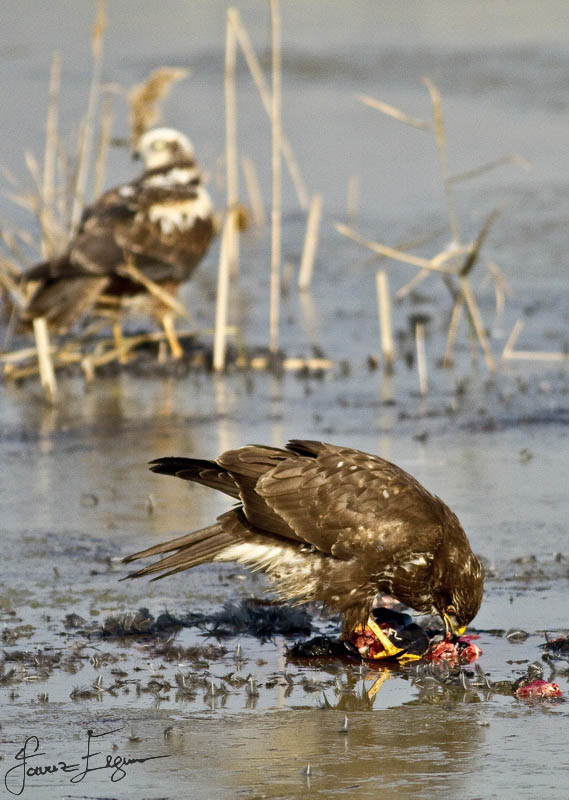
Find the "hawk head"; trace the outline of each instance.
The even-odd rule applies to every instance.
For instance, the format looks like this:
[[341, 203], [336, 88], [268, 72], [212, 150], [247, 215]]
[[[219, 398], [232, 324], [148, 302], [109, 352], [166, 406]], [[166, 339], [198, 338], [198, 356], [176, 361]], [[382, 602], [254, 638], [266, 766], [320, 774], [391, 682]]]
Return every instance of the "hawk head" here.
[[157, 169], [181, 161], [193, 160], [194, 156], [193, 146], [189, 138], [175, 129], [164, 127], [160, 127], [148, 131], [140, 137], [133, 154], [133, 158], [143, 158], [145, 170]]
[[460, 563], [455, 563], [451, 569], [441, 576], [440, 582], [434, 593], [434, 610], [443, 620], [446, 632], [456, 635], [461, 635], [478, 612], [481, 604], [483, 595], [484, 573], [483, 567], [479, 559], [470, 550]]

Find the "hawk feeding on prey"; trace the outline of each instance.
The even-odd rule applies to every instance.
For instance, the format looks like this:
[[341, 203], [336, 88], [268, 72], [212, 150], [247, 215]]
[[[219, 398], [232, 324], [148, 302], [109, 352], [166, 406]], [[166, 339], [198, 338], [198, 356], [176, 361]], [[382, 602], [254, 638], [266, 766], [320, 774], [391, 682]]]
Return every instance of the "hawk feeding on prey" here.
[[128, 576], [155, 575], [159, 578], [210, 561], [238, 562], [268, 573], [280, 597], [295, 602], [315, 601], [344, 617], [343, 635], [348, 637], [356, 625], [367, 623], [377, 593], [388, 593], [416, 611], [441, 615], [447, 632], [460, 633], [475, 616], [482, 602], [483, 570], [455, 514], [408, 473], [382, 458], [353, 449], [314, 441], [293, 440], [283, 449], [253, 445], [225, 452], [215, 461], [186, 458], [160, 458], [151, 462], [151, 470], [212, 487], [240, 501], [238, 506], [220, 516], [213, 525], [126, 557], [125, 562], [164, 553], [170, 554]]
[[163, 323], [174, 355], [182, 355], [174, 332], [169, 308], [124, 270], [130, 263], [142, 276], [172, 294], [189, 278], [207, 250], [214, 233], [212, 203], [195, 161], [192, 143], [185, 135], [171, 128], [156, 128], [145, 133], [139, 140], [134, 155], [143, 159], [144, 171], [139, 178], [109, 190], [85, 210], [78, 230], [63, 254], [30, 268], [22, 276], [24, 283], [34, 282], [35, 287], [21, 317], [25, 323], [42, 316], [56, 330], [65, 330], [104, 297], [122, 300], [146, 293], [152, 302], [151, 313]]

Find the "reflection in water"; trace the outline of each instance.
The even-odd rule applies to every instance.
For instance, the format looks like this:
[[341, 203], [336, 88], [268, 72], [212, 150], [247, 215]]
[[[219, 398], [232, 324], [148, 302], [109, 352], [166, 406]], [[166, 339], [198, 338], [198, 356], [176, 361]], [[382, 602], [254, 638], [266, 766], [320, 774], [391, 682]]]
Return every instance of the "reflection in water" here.
[[451, 715], [441, 707], [407, 706], [385, 709], [380, 713], [350, 713], [347, 734], [343, 729], [344, 714], [330, 711], [300, 711], [241, 720], [239, 731], [229, 728], [229, 734], [219, 746], [217, 757], [225, 767], [223, 776], [218, 776], [231, 794], [244, 785], [268, 798], [301, 795], [303, 773], [307, 764], [311, 765], [310, 776], [313, 790], [331, 795], [352, 790], [355, 796], [391, 798], [412, 796], [427, 797], [432, 793], [447, 797], [465, 796], [465, 774], [474, 772], [485, 733], [472, 714], [459, 712]]
[[379, 396], [380, 410], [377, 420], [378, 435], [377, 454], [386, 459], [391, 461], [391, 442], [392, 436], [391, 431], [393, 430], [395, 409], [394, 397], [393, 374], [382, 370], [379, 374], [380, 383], [378, 392]]
[[275, 376], [271, 375], [269, 384], [270, 400], [270, 418], [271, 422], [270, 429], [270, 443], [276, 447], [282, 447], [284, 443], [283, 440], [283, 379]]
[[311, 291], [300, 291], [299, 296], [302, 326], [304, 331], [305, 336], [309, 343], [314, 348], [318, 348], [321, 346], [320, 323], [319, 318]]
[[213, 380], [215, 396], [215, 407], [217, 419], [218, 449], [216, 453], [208, 453], [204, 457], [211, 458], [228, 450], [241, 446], [243, 443], [240, 439], [240, 426], [236, 422], [232, 413], [235, 400], [234, 394], [229, 391], [226, 375], [214, 375]]

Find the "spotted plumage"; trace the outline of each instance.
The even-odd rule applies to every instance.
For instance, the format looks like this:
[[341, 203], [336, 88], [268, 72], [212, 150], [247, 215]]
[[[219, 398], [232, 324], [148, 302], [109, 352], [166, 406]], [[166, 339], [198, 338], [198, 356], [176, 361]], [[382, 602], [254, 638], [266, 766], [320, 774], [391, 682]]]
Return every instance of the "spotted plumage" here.
[[[44, 316], [52, 328], [64, 331], [104, 296], [120, 299], [147, 293], [146, 287], [124, 274], [124, 266], [131, 263], [146, 277], [172, 293], [189, 278], [207, 250], [213, 235], [213, 211], [210, 197], [203, 185], [191, 142], [180, 132], [165, 127], [148, 131], [140, 140], [136, 153], [144, 160], [145, 172], [137, 179], [109, 190], [84, 212], [79, 229], [63, 254], [33, 267], [23, 274], [23, 281], [35, 286], [22, 316], [23, 322]], [[163, 304], [154, 314], [160, 319], [166, 310]]]
[[457, 631], [472, 620], [480, 607], [483, 590], [483, 570], [455, 514], [408, 473], [384, 459], [353, 449], [320, 442], [293, 440], [283, 449], [254, 445], [223, 453], [216, 461], [187, 458], [160, 458], [150, 463], [153, 471], [210, 486], [240, 501], [240, 505], [219, 517], [214, 525], [126, 557], [126, 561], [164, 553], [172, 553], [129, 576], [155, 575], [161, 577], [210, 561], [235, 561], [268, 573], [280, 597], [294, 602], [315, 601], [343, 615], [346, 635], [357, 624], [366, 622], [377, 594], [385, 591], [419, 612], [440, 614], [449, 630]]

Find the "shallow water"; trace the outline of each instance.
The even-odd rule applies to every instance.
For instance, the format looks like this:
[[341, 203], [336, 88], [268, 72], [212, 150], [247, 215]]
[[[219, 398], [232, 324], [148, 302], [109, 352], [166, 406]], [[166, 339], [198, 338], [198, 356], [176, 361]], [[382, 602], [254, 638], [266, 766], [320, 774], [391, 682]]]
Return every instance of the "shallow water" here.
[[[355, 173], [362, 182], [357, 228], [390, 244], [441, 225], [445, 209], [431, 140], [357, 104], [354, 92], [369, 92], [418, 116], [430, 114], [420, 75], [430, 74], [442, 88], [452, 170], [461, 171], [509, 152], [520, 152], [533, 163], [531, 173], [506, 166], [460, 188], [457, 197], [465, 238], [474, 235], [492, 206], [506, 204], [485, 251], [503, 268], [515, 292], [498, 318], [490, 285], [478, 294], [497, 357], [516, 318], [526, 321], [519, 347], [557, 351], [567, 347], [566, 219], [567, 215], [566, 112], [569, 105], [568, 20], [563, 3], [527, 4], [512, 4], [382, 3], [342, 3], [283, 3], [285, 122], [311, 191], [323, 191], [326, 207], [312, 294], [303, 300], [292, 285], [283, 300], [281, 335], [286, 354], [307, 354], [317, 345], [339, 365], [322, 376], [246, 374], [143, 377], [132, 372], [102, 378], [88, 391], [78, 377], [62, 378], [60, 407], [45, 409], [36, 383], [2, 386], [0, 515], [3, 523], [0, 607], [7, 658], [27, 652], [15, 680], [2, 687], [2, 774], [12, 767], [27, 735], [39, 736], [44, 762], [81, 761], [89, 727], [105, 735], [103, 753], [169, 757], [130, 765], [123, 780], [113, 783], [109, 770], [88, 773], [79, 785], [61, 773], [29, 778], [23, 797], [327, 797], [567, 797], [566, 703], [524, 703], [507, 696], [477, 692], [423, 692], [402, 672], [383, 673], [334, 662], [324, 667], [287, 663], [285, 638], [264, 642], [244, 634], [220, 641], [192, 627], [178, 633], [175, 643], [209, 649], [180, 663], [166, 659], [155, 641], [101, 639], [64, 626], [65, 615], [77, 612], [92, 626], [112, 614], [147, 606], [155, 617], [165, 609], [213, 611], [229, 600], [264, 596], [265, 581], [232, 566], [208, 566], [156, 583], [124, 582], [120, 556], [207, 523], [229, 505], [214, 493], [150, 474], [144, 464], [153, 457], [171, 454], [210, 456], [252, 440], [276, 445], [298, 435], [349, 444], [394, 460], [450, 504], [489, 566], [485, 600], [473, 627], [481, 631], [482, 666], [493, 681], [516, 679], [542, 654], [543, 632], [568, 629], [567, 472], [569, 393], [566, 368], [521, 362], [503, 366], [491, 381], [481, 356], [472, 365], [466, 334], [461, 332], [454, 371], [437, 368], [444, 347], [450, 298], [432, 277], [420, 287], [420, 295], [393, 310], [400, 354], [413, 353], [409, 314], [428, 314], [429, 396], [420, 398], [415, 368], [399, 360], [392, 379], [366, 365], [378, 346], [373, 260], [335, 232], [332, 221], [345, 218], [346, 180]], [[176, 88], [165, 107], [168, 121], [190, 131], [202, 162], [214, 175], [223, 140], [222, 83], [224, 3], [165, 2], [135, 14], [130, 0], [110, 4], [104, 78], [129, 86], [158, 64], [190, 64], [194, 75]], [[23, 176], [22, 149], [41, 151], [48, 64], [53, 48], [64, 50], [64, 125], [69, 125], [86, 106], [91, 5], [55, 1], [48, 5], [8, 2], [0, 55], [5, 77], [0, 89], [3, 110], [1, 162]], [[248, 345], [266, 344], [268, 231], [244, 236], [241, 285], [231, 313]], [[254, 154], [267, 198], [268, 128], [242, 72], [239, 121], [244, 150]], [[214, 248], [185, 294], [199, 325], [210, 327], [217, 252]], [[297, 264], [305, 225], [287, 186], [284, 259]], [[267, 24], [256, 3], [238, 4], [260, 52], [266, 43]], [[109, 183], [133, 175], [123, 151], [110, 153]], [[180, 698], [174, 675], [182, 670], [198, 677], [196, 691]], [[0, 216], [22, 226], [30, 223], [1, 196]], [[517, 628], [531, 635], [519, 645], [488, 631]], [[393, 289], [405, 284], [414, 270], [388, 265]], [[334, 632], [334, 623], [314, 615], [315, 631]], [[421, 252], [431, 254], [447, 240], [444, 232]], [[117, 105], [117, 134], [126, 132], [124, 114]], [[478, 288], [486, 271], [482, 262], [472, 276]], [[554, 676], [567, 698], [567, 672]], [[61, 661], [48, 670], [41, 659], [56, 655]], [[173, 688], [147, 690], [156, 678]], [[347, 713], [349, 733], [339, 732]]]

